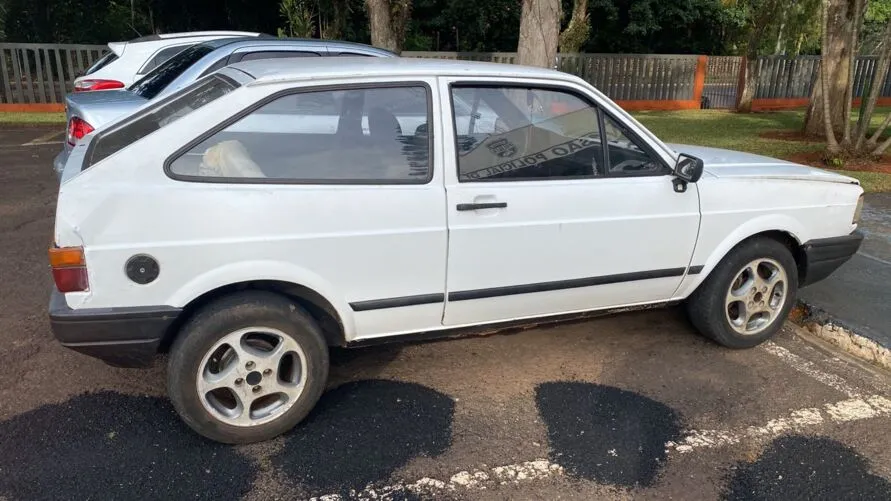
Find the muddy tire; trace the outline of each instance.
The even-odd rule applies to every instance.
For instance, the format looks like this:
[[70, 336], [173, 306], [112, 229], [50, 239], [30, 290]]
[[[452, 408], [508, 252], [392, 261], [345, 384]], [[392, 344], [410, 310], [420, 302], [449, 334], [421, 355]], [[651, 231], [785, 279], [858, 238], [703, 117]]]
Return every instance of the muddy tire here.
[[271, 439], [291, 429], [307, 415], [317, 402], [325, 387], [329, 365], [328, 350], [322, 332], [310, 315], [294, 302], [284, 296], [262, 291], [246, 291], [227, 296], [203, 307], [182, 328], [171, 348], [168, 366], [168, 393], [176, 410], [187, 425], [200, 434], [214, 441], [233, 444], [251, 443]]

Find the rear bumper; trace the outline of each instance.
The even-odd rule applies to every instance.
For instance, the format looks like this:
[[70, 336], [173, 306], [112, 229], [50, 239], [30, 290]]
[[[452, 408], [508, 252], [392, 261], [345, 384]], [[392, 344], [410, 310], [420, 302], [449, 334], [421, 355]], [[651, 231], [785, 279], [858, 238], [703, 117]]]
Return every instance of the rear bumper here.
[[110, 365], [121, 367], [143, 367], [149, 365], [155, 356], [167, 330], [180, 315], [182, 309], [166, 306], [71, 309], [67, 304], [63, 295], [54, 289], [51, 296], [49, 306], [49, 317], [54, 335], [63, 346], [102, 360]]
[[805, 259], [804, 268], [804, 273], [800, 280], [799, 286], [803, 287], [825, 279], [855, 254], [863, 241], [863, 235], [857, 231], [849, 235], [823, 239], [817, 239], [806, 242], [802, 247]]

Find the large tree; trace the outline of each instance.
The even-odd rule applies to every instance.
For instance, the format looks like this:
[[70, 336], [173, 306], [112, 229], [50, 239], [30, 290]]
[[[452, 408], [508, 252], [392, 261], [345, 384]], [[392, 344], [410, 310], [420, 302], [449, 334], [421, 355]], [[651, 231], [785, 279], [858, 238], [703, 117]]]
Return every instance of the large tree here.
[[560, 33], [559, 40], [559, 51], [566, 53], [577, 53], [588, 39], [591, 28], [590, 19], [588, 11], [588, 0], [574, 0], [569, 22], [565, 29]]
[[741, 75], [743, 82], [742, 90], [738, 98], [737, 110], [741, 112], [750, 112], [757, 87], [758, 73], [757, 58], [762, 52], [762, 46], [768, 38], [769, 33], [774, 25], [782, 22], [781, 12], [787, 8], [785, 0], [732, 0], [726, 2], [728, 8], [738, 9], [745, 20], [743, 24], [742, 32], [744, 39], [744, 58], [742, 62]]
[[411, 0], [366, 0], [371, 36], [372, 45], [388, 49], [398, 53], [402, 51], [411, 10]]
[[522, 0], [522, 6], [518, 49], [518, 64], [551, 68], [556, 66], [556, 58], [560, 32], [561, 10], [561, 0]]
[[[862, 21], [866, 4], [865, 0], [823, 0], [823, 31], [821, 55], [821, 66], [816, 84], [814, 86], [805, 119], [804, 132], [809, 135], [826, 136], [825, 125], [827, 121], [824, 114], [828, 113], [835, 136], [842, 137], [845, 133], [845, 125], [850, 115], [850, 94], [854, 57], [857, 52], [858, 37], [857, 32]], [[824, 100], [824, 91], [828, 94]], [[823, 106], [827, 100], [829, 106]]]
[[822, 23], [822, 50], [823, 56], [816, 88], [813, 94], [807, 118], [811, 126], [820, 125], [826, 138], [828, 159], [834, 162], [847, 158], [877, 156], [883, 154], [891, 144], [891, 137], [878, 144], [884, 131], [891, 122], [891, 113], [886, 117], [878, 129], [869, 134], [871, 120], [881, 88], [891, 66], [891, 21], [887, 21], [879, 45], [881, 49], [876, 70], [864, 87], [869, 90], [862, 105], [860, 119], [855, 125], [850, 118], [854, 84], [854, 60], [860, 39], [859, 34], [866, 9], [866, 0], [823, 0]]

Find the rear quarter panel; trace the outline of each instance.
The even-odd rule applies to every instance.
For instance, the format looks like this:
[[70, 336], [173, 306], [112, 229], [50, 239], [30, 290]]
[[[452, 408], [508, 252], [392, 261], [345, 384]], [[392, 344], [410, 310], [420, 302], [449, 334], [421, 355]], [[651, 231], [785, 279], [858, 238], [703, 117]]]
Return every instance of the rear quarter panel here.
[[[355, 185], [302, 185], [197, 183], [173, 180], [164, 173], [163, 163], [176, 150], [245, 107], [284, 87], [269, 85], [243, 88], [180, 119], [98, 163], [61, 186], [57, 213], [56, 238], [59, 245], [84, 245], [90, 285], [88, 292], [65, 294], [71, 308], [160, 305], [183, 306], [213, 288], [249, 280], [279, 280], [309, 287], [328, 299], [340, 315], [348, 340], [356, 331], [385, 332], [390, 324], [423, 323], [431, 310], [441, 319], [442, 304], [415, 306], [426, 311], [416, 319], [390, 316], [363, 327], [349, 306], [349, 302], [439, 292], [444, 290], [446, 253], [445, 201], [440, 165], [433, 167], [437, 177], [427, 184], [369, 186]], [[146, 286], [127, 281], [124, 270], [127, 259], [137, 253], [147, 253], [160, 261], [160, 277]], [[414, 271], [394, 274], [394, 269]], [[439, 287], [431, 292], [431, 282]]]

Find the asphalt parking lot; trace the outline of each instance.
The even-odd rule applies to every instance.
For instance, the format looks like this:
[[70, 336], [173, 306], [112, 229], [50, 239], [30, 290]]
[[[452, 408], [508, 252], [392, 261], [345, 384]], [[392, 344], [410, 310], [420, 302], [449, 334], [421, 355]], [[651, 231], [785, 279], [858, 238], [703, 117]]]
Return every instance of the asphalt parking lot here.
[[45, 312], [51, 284], [45, 250], [51, 241], [56, 187], [50, 164], [62, 138], [48, 129], [0, 130], [0, 358], [0, 499], [310, 499], [703, 499], [708, 500], [891, 499], [891, 377], [824, 349], [788, 330], [772, 342], [752, 350], [728, 351], [695, 335], [679, 309], [654, 310], [474, 338], [333, 352], [331, 386], [307, 421], [285, 436], [266, 443], [237, 447], [212, 444], [187, 430], [164, 397], [164, 359], [149, 370], [116, 369], [58, 346], [52, 338]]

